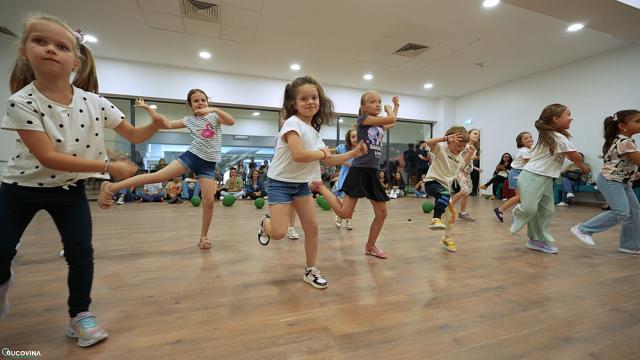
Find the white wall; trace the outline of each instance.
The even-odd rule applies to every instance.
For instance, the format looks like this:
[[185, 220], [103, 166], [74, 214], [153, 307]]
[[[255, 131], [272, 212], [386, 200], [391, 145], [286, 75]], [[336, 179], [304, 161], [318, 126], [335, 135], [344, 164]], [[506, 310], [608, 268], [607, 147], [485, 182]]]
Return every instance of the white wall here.
[[[223, 73], [122, 61], [118, 60], [99, 58], [97, 64], [101, 93], [132, 95], [172, 99], [184, 99], [191, 88], [200, 88], [205, 91], [213, 102], [251, 106], [281, 108], [286, 81], [245, 75]], [[437, 99], [404, 95], [400, 97], [401, 104], [399, 117], [403, 118], [434, 121], [437, 114]], [[322, 79], [317, 79], [322, 85], [327, 95], [333, 100], [336, 111], [342, 113], [357, 114], [361, 96], [363, 89], [344, 88], [322, 84]], [[384, 103], [391, 104], [391, 97], [396, 94], [381, 93]]]
[[[9, 80], [11, 67], [15, 59], [16, 54], [13, 45], [13, 41], [6, 36], [0, 36], [0, 117], [7, 113], [7, 100], [10, 95], [9, 86]], [[16, 132], [0, 130], [0, 173], [2, 172], [7, 160], [9, 160], [14, 152], [15, 148], [15, 140], [17, 136]]]
[[538, 136], [533, 123], [545, 106], [557, 102], [567, 105], [572, 112], [574, 120], [569, 131], [573, 136], [572, 142], [586, 157], [587, 161], [598, 171], [602, 163], [599, 157], [603, 143], [602, 132], [602, 124], [605, 117], [619, 110], [640, 108], [640, 46], [630, 46], [596, 56], [459, 98], [456, 101], [455, 116], [457, 124], [463, 124], [466, 119], [474, 120], [471, 126], [481, 129], [481, 165], [486, 170], [481, 176], [485, 180], [490, 177], [502, 153], [515, 151], [515, 137], [519, 132], [527, 130]]

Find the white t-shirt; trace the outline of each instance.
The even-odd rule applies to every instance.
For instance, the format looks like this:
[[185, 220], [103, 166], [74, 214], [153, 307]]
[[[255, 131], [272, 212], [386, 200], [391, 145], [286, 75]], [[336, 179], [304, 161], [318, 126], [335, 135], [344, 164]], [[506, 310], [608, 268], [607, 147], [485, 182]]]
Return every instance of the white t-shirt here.
[[307, 124], [296, 116], [293, 116], [286, 120], [281, 129], [277, 139], [274, 157], [269, 169], [268, 177], [280, 181], [296, 183], [305, 183], [314, 180], [319, 180], [321, 177], [319, 161], [303, 162], [296, 162], [293, 158], [287, 143], [282, 136], [291, 131], [296, 132], [300, 137], [304, 149], [309, 150], [319, 150], [326, 146], [319, 134], [313, 127]]
[[518, 148], [516, 156], [514, 160], [512, 161], [511, 166], [512, 169], [520, 170], [521, 169], [526, 165], [526, 160], [529, 160], [531, 157], [531, 149], [528, 148], [523, 146], [523, 147]]
[[[122, 112], [101, 96], [73, 87], [73, 97], [70, 105], [59, 104], [47, 98], [37, 90], [33, 82], [12, 95], [8, 101], [7, 112], [1, 121], [1, 128], [8, 130], [29, 130], [45, 132], [51, 140], [55, 151], [87, 159], [106, 161], [107, 155], [104, 140], [104, 128], [117, 128], [125, 118]], [[55, 170], [42, 166], [26, 145], [18, 139], [16, 143], [16, 151], [6, 166], [0, 181], [30, 187], [55, 187], [68, 185], [81, 179], [93, 177], [109, 179], [109, 175], [102, 173], [79, 173]]]
[[571, 142], [563, 135], [557, 132], [554, 132], [556, 140], [556, 147], [555, 154], [552, 155], [546, 147], [537, 147], [532, 150], [530, 159], [523, 169], [536, 174], [554, 178], [558, 178], [560, 175], [566, 152], [570, 152], [577, 151]]
[[445, 188], [449, 189], [459, 169], [465, 165], [462, 154], [454, 155], [449, 149], [447, 142], [440, 142], [435, 145], [431, 152], [433, 156], [433, 160], [426, 177], [425, 181], [430, 181], [434, 180], [441, 184]]

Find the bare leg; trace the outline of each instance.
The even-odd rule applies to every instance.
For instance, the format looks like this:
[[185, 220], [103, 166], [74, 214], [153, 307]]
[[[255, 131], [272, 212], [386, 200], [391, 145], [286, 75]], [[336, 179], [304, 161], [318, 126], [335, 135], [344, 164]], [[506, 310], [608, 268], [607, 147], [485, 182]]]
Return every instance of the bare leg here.
[[264, 218], [263, 225], [265, 234], [269, 236], [271, 239], [278, 240], [282, 239], [286, 235], [290, 217], [290, 208], [293, 207], [288, 204], [275, 204], [273, 205], [269, 205], [270, 218]]
[[503, 212], [507, 210], [512, 206], [516, 204], [520, 201], [520, 194], [519, 190], [515, 189], [516, 195], [512, 197], [505, 202], [499, 207], [498, 208], [500, 212]]
[[354, 198], [346, 195], [342, 203], [339, 198], [334, 194], [322, 183], [318, 182], [314, 182], [312, 186], [315, 190], [319, 192], [327, 201], [331, 208], [332, 208], [336, 215], [343, 219], [351, 219], [356, 205], [358, 201], [358, 198]]
[[384, 224], [384, 222], [387, 216], [387, 211], [386, 202], [382, 201], [376, 201], [370, 200], [374, 210], [374, 218], [371, 224], [368, 238], [366, 247], [367, 249], [374, 248], [378, 237]]
[[309, 196], [294, 198], [294, 206], [298, 213], [305, 236], [305, 243], [306, 265], [308, 267], [312, 267], [316, 265], [316, 262], [318, 250], [318, 226], [316, 212], [316, 207], [313, 198]]
[[207, 238], [210, 225], [213, 215], [214, 201], [217, 185], [215, 180], [208, 178], [201, 177], [198, 179], [200, 186], [202, 199], [203, 211], [202, 215], [201, 234], [200, 233], [201, 238]]
[[289, 227], [293, 227], [295, 226], [296, 214], [295, 204], [293, 203], [292, 203], [289, 209], [290, 210], [289, 215]]
[[112, 194], [122, 189], [148, 184], [162, 182], [176, 177], [185, 173], [188, 170], [179, 162], [175, 160], [164, 168], [154, 173], [144, 174], [138, 175], [115, 183], [105, 182], [101, 185], [98, 201], [101, 208], [108, 208], [113, 205]]

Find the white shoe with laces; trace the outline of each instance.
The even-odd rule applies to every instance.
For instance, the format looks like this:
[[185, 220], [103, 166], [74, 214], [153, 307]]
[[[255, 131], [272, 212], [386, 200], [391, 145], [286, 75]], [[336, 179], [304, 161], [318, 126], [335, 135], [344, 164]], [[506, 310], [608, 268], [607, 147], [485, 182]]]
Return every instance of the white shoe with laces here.
[[292, 240], [296, 240], [300, 238], [299, 234], [298, 233], [295, 228], [296, 227], [288, 227], [287, 232], [287, 237]]
[[575, 196], [575, 194], [571, 192], [567, 193], [566, 197], [569, 198], [574, 198]]
[[94, 316], [88, 311], [77, 314], [78, 315], [70, 320], [70, 324], [67, 330], [67, 337], [78, 338], [77, 344], [81, 347], [87, 347], [103, 340], [108, 337], [107, 331], [100, 327], [97, 323]]

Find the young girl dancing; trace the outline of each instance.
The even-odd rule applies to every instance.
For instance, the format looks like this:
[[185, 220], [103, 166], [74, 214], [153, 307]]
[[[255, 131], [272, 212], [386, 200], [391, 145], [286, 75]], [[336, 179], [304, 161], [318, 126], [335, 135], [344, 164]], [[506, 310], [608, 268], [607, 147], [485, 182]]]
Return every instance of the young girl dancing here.
[[509, 188], [515, 191], [516, 195], [510, 198], [500, 206], [494, 209], [494, 212], [497, 218], [500, 222], [504, 222], [504, 211], [508, 210], [509, 208], [520, 201], [520, 192], [517, 187], [518, 178], [523, 168], [530, 159], [530, 152], [534, 142], [533, 137], [530, 132], [521, 132], [516, 138], [516, 142], [518, 149], [517, 154], [511, 165], [508, 175]]
[[518, 179], [518, 185], [522, 202], [513, 209], [513, 222], [510, 230], [513, 235], [527, 224], [529, 241], [526, 248], [555, 255], [558, 251], [557, 247], [553, 246], [554, 239], [548, 230], [549, 224], [554, 213], [553, 180], [559, 177], [563, 162], [566, 156], [585, 172], [586, 166], [581, 162], [578, 152], [569, 140], [570, 135], [568, 130], [572, 121], [571, 112], [566, 106], [559, 104], [551, 104], [544, 108], [535, 124], [539, 134], [537, 143], [532, 152], [530, 160], [524, 167]]
[[386, 203], [389, 199], [378, 177], [384, 130], [394, 127], [400, 102], [396, 95], [392, 100], [394, 105], [393, 109], [387, 104], [384, 108], [387, 116], [382, 117], [378, 116], [382, 110], [382, 101], [380, 95], [374, 91], [367, 91], [362, 95], [359, 111], [360, 115], [357, 120], [357, 140], [366, 143], [368, 148], [367, 154], [354, 160], [341, 190], [346, 194], [343, 203], [320, 182], [315, 182], [314, 186], [326, 199], [336, 214], [342, 218], [351, 218], [356, 205], [360, 198], [367, 197], [372, 205], [374, 212], [374, 218], [371, 224], [368, 238], [365, 248], [365, 254], [384, 259], [388, 258], [386, 254], [376, 246], [376, 242], [382, 228], [387, 215]]
[[[8, 291], [12, 280], [11, 263], [16, 253], [16, 247], [23, 233], [37, 212], [43, 209], [50, 214], [60, 234], [64, 248], [64, 256], [68, 265], [68, 311], [70, 319], [67, 335], [78, 339], [77, 344], [82, 347], [90, 346], [106, 338], [108, 334], [96, 321], [89, 309], [94, 267], [91, 215], [83, 180], [91, 177], [107, 179], [109, 175], [119, 178], [126, 178], [136, 173], [137, 165], [127, 161], [110, 161], [104, 141], [106, 127], [114, 130], [133, 143], [141, 143], [158, 131], [158, 122], [139, 128], [134, 128], [117, 108], [104, 98], [95, 94], [99, 90], [93, 57], [90, 50], [82, 44], [82, 35], [71, 30], [63, 21], [51, 16], [34, 16], [26, 20], [10, 79], [11, 96], [1, 125], [3, 129], [16, 131], [19, 137], [16, 152], [5, 167], [0, 188], [0, 227], [2, 231], [0, 238], [0, 318], [5, 317], [9, 308]], [[153, 117], [153, 110], [145, 108]]]
[[315, 206], [308, 183], [321, 178], [319, 161], [323, 160], [325, 164], [332, 166], [343, 163], [349, 159], [366, 153], [365, 143], [360, 143], [352, 150], [342, 154], [331, 155], [319, 134], [320, 127], [334, 118], [333, 103], [325, 94], [319, 83], [311, 77], [303, 76], [296, 79], [285, 87], [283, 107], [285, 111], [285, 121], [279, 133], [274, 156], [268, 175], [268, 192], [269, 214], [263, 216], [259, 224], [258, 241], [263, 245], [267, 245], [271, 239], [280, 240], [286, 235], [290, 219], [290, 208], [293, 204], [298, 214], [305, 236], [306, 266], [304, 270], [303, 280], [316, 288], [325, 289], [328, 284], [322, 273], [316, 267], [318, 247], [318, 227]]
[[[469, 187], [468, 185], [471, 179], [471, 173], [474, 171], [473, 160], [477, 159], [479, 150], [480, 138], [480, 131], [477, 129], [468, 130], [469, 138], [470, 138], [469, 143], [475, 150], [473, 150], [472, 161], [469, 165], [462, 167], [458, 172], [456, 179], [460, 190], [454, 195], [451, 202], [454, 207], [460, 201], [460, 210], [457, 216], [461, 219], [471, 221], [475, 221], [475, 219], [469, 214], [466, 211], [469, 194]], [[461, 154], [464, 157], [466, 157], [467, 152], [472, 150], [467, 145]]]
[[[339, 177], [334, 186], [333, 191], [335, 195], [344, 200], [345, 193], [341, 190], [353, 161], [353, 159], [350, 159], [342, 164], [339, 175]], [[339, 154], [344, 153], [354, 148], [357, 144], [357, 133], [355, 128], [349, 129], [345, 135], [345, 143], [337, 146], [336, 151]], [[335, 223], [336, 227], [340, 228], [342, 224], [343, 219], [336, 215], [335, 218]], [[352, 230], [352, 218], [346, 218], [346, 230]]]
[[[187, 151], [162, 169], [154, 173], [144, 174], [114, 183], [104, 182], [101, 187], [98, 200], [100, 208], [107, 209], [113, 205], [112, 196], [117, 190], [150, 183], [162, 182], [191, 171], [195, 172], [199, 182], [203, 208], [199, 245], [200, 249], [205, 250], [212, 248], [207, 236], [213, 215], [213, 207], [217, 184], [215, 178], [216, 163], [221, 160], [221, 144], [222, 134], [221, 125], [233, 125], [236, 121], [231, 115], [218, 108], [209, 106], [209, 101], [205, 91], [198, 89], [193, 89], [188, 92], [186, 101], [187, 107], [194, 113], [178, 120], [170, 121], [162, 115], [154, 112], [150, 113], [154, 122], [164, 129], [188, 128], [193, 138], [192, 142]], [[150, 107], [141, 100], [139, 106], [150, 112]]]
[[631, 136], [640, 133], [640, 110], [623, 110], [617, 112], [612, 116], [608, 116], [604, 121], [604, 139], [603, 152], [604, 164], [596, 182], [598, 189], [604, 196], [611, 209], [581, 224], [576, 225], [571, 228], [571, 232], [582, 241], [589, 245], [595, 245], [592, 238], [592, 234], [602, 232], [622, 222], [618, 252], [640, 255], [640, 206], [637, 198], [631, 188], [631, 180], [638, 176], [638, 165], [640, 165], [640, 152]]

